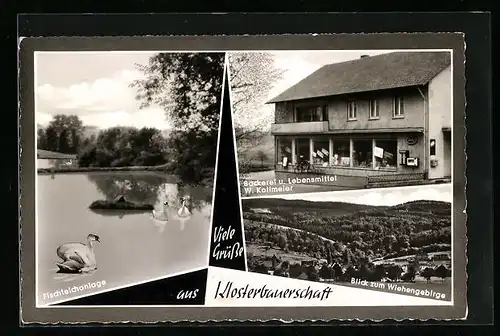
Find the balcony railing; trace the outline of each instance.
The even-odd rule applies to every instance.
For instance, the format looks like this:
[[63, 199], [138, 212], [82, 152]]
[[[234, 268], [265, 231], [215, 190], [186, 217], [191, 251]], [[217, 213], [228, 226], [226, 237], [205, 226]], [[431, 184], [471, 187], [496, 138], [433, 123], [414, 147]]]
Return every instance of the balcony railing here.
[[314, 122], [300, 122], [280, 123], [276, 123], [271, 125], [271, 132], [273, 135], [282, 134], [300, 134], [317, 133], [328, 132], [328, 121], [316, 121]]

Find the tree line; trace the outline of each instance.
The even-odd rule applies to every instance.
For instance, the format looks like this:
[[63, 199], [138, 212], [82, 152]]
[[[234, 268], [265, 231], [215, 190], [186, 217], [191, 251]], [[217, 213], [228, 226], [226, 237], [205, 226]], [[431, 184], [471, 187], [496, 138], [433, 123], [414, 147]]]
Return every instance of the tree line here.
[[162, 135], [161, 131], [155, 128], [113, 127], [99, 131], [97, 134], [85, 135], [85, 127], [77, 115], [55, 115], [46, 128], [38, 128], [37, 148], [61, 153], [77, 155], [79, 167], [113, 167], [136, 166], [152, 166], [167, 163], [167, 156], [168, 141]]
[[78, 154], [84, 146], [83, 142], [84, 138], [83, 132], [84, 128], [82, 121], [75, 115], [64, 115], [60, 114], [54, 116], [46, 128], [39, 127], [37, 131], [37, 148], [40, 149], [67, 154]]

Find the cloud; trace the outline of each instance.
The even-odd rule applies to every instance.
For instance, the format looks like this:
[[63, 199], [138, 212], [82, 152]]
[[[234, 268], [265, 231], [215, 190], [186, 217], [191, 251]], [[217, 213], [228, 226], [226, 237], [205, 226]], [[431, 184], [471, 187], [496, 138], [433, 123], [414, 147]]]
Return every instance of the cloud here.
[[84, 111], [87, 113], [118, 110], [136, 108], [138, 103], [135, 99], [135, 93], [134, 89], [129, 87], [133, 80], [141, 77], [141, 73], [134, 70], [122, 70], [107, 78], [100, 78], [90, 82], [87, 81], [74, 84], [68, 87], [59, 87], [48, 84], [38, 85], [36, 92], [36, 104], [37, 112], [49, 114], [64, 113], [64, 111], [79, 110]]
[[166, 118], [165, 113], [161, 108], [147, 108], [145, 109], [139, 110], [132, 113], [122, 110], [111, 112], [107, 112], [95, 114], [83, 115], [79, 118], [87, 125], [95, 125], [104, 128], [119, 126], [149, 127], [154, 127], [160, 129], [167, 129], [171, 127]]
[[311, 74], [318, 69], [321, 65], [311, 63], [305, 60], [298, 55], [291, 53], [275, 53], [275, 66], [286, 71], [283, 76], [283, 79], [277, 82], [269, 94], [269, 99], [273, 98]]
[[[148, 127], [154, 127], [160, 129], [167, 129], [171, 128], [171, 125], [166, 118], [165, 113], [161, 108], [145, 108], [134, 112], [130, 112], [123, 110], [108, 112], [94, 113], [86, 115], [79, 115], [79, 117], [85, 125], [92, 126], [96, 126], [100, 128], [106, 128], [118, 126]], [[44, 113], [37, 113], [37, 123], [46, 127], [49, 124], [53, 117], [52, 115]]]
[[36, 116], [36, 120], [37, 124], [43, 125], [45, 126], [49, 124], [49, 123], [52, 119], [52, 115], [44, 113], [37, 113]]
[[93, 81], [85, 81], [73, 84], [67, 87], [59, 87], [48, 84], [38, 85], [36, 93], [36, 107], [37, 123], [47, 125], [55, 114], [69, 114], [78, 115], [84, 124], [106, 128], [116, 126], [154, 127], [161, 129], [166, 129], [171, 127], [166, 118], [165, 113], [161, 108], [155, 107], [140, 109], [139, 103], [135, 98], [135, 89], [128, 87], [133, 81], [142, 77], [141, 73], [135, 70], [122, 70], [107, 78], [99, 78]]

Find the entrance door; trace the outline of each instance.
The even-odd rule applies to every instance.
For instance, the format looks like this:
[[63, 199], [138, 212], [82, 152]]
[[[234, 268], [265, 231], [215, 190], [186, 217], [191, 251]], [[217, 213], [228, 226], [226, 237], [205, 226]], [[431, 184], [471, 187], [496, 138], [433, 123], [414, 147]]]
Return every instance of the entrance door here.
[[309, 138], [297, 138], [296, 141], [296, 145], [297, 163], [302, 161], [303, 160], [310, 161], [310, 142]]
[[445, 177], [451, 177], [452, 172], [451, 161], [452, 150], [451, 145], [452, 141], [451, 136], [451, 131], [447, 131], [443, 133], [443, 165], [444, 171], [443, 173]]

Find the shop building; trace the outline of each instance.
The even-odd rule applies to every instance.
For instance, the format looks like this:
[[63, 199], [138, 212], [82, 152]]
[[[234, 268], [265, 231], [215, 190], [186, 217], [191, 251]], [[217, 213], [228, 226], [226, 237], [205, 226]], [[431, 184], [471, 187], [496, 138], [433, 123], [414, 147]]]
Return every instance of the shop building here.
[[452, 93], [451, 52], [397, 52], [373, 56], [363, 56], [356, 60], [324, 66], [268, 102], [275, 104], [275, 122], [270, 126], [275, 142], [276, 172], [296, 171], [298, 162], [308, 161], [314, 172], [347, 176], [374, 177], [398, 177], [412, 179], [443, 179], [451, 177], [452, 166], [451, 153]]

